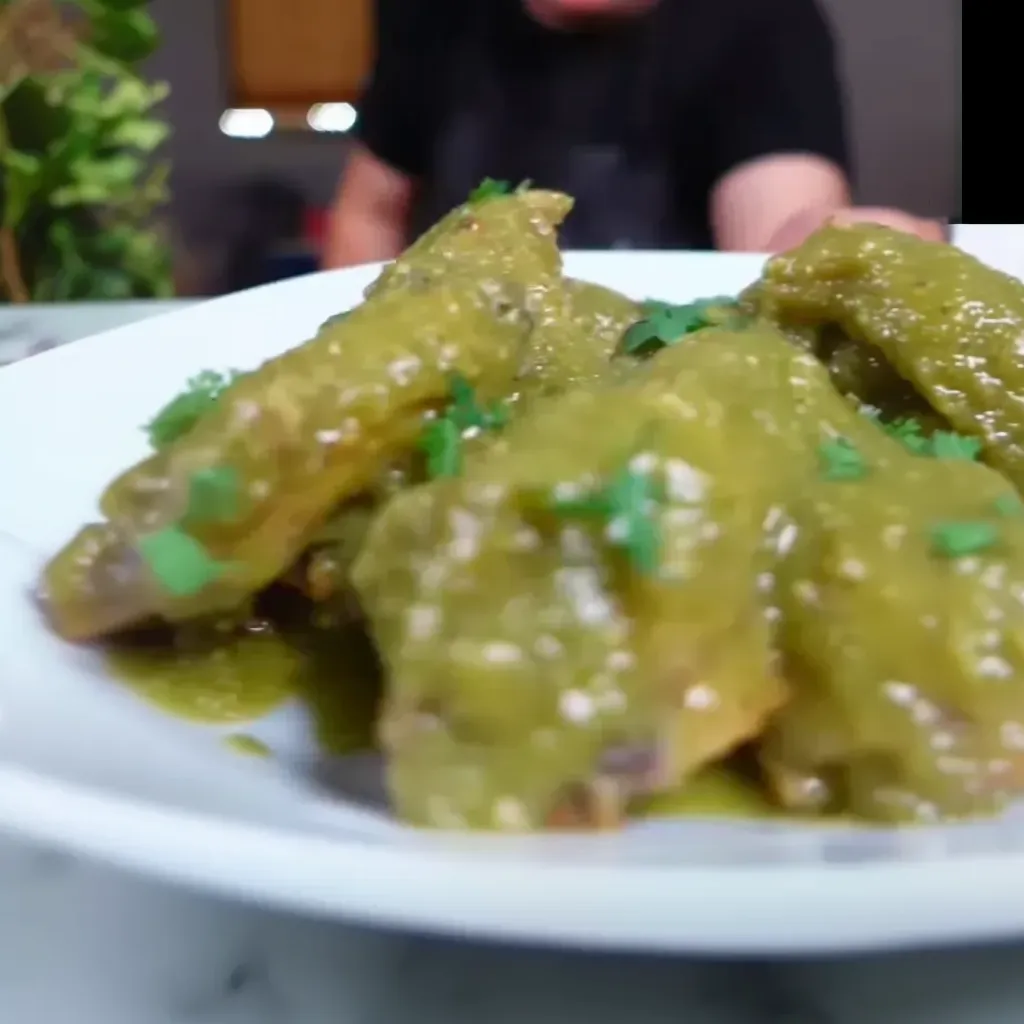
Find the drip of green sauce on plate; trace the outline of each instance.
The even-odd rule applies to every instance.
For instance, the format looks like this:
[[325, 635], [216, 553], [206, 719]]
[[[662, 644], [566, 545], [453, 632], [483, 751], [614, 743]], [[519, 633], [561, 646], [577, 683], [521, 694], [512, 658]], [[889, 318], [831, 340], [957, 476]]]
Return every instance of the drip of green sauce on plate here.
[[237, 753], [247, 756], [268, 758], [272, 756], [272, 751], [264, 742], [253, 736], [245, 734], [234, 734], [225, 738], [225, 745]]
[[[197, 644], [147, 643], [122, 644], [106, 651], [107, 668], [118, 682], [162, 712], [194, 723], [221, 726], [260, 720], [294, 698], [302, 701], [309, 711], [316, 741], [325, 753], [339, 755], [373, 749], [381, 690], [381, 670], [371, 641], [359, 627], [335, 624], [330, 630], [308, 626], [295, 630], [210, 634]], [[254, 754], [249, 738], [236, 734], [226, 738], [229, 745]]]
[[304, 653], [305, 669], [298, 678], [299, 694], [308, 709], [313, 724], [314, 736], [320, 748], [327, 754], [338, 756], [372, 749], [376, 744], [376, 725], [382, 693], [382, 674], [372, 642], [359, 627], [349, 625], [326, 629], [311, 628], [294, 638]]
[[249, 634], [226, 640], [211, 649], [192, 651], [146, 646], [118, 647], [107, 652], [108, 667], [117, 680], [145, 701], [174, 716], [198, 723], [219, 724], [253, 721], [274, 711], [297, 693], [303, 658], [294, 648], [273, 634]]
[[639, 799], [632, 809], [639, 816], [645, 818], [685, 817], [734, 818], [761, 818], [777, 816], [780, 812], [771, 805], [752, 784], [733, 772], [710, 767], [701, 772], [679, 789]]

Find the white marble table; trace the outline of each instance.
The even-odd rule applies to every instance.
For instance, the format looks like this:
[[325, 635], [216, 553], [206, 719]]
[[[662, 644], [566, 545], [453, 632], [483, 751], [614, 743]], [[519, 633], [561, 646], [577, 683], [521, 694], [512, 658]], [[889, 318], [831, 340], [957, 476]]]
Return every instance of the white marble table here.
[[[1024, 946], [811, 963], [733, 964], [666, 959], [627, 959], [473, 946], [306, 921], [188, 893], [67, 857], [0, 840], [0, 1024], [477, 1024], [982, 1024], [1017, 1024], [1024, 1016]], [[40, 341], [63, 342], [172, 307], [114, 304], [16, 312], [0, 308], [0, 363], [23, 355]], [[1008, 270], [1024, 273], [1024, 240], [1019, 229], [963, 229], [962, 242]]]
[[491, 948], [392, 935], [291, 918], [186, 893], [89, 864], [0, 842], [0, 1019], [6, 1024], [893, 1024], [1018, 1024], [1024, 1014], [1024, 947], [809, 963], [729, 964], [667, 959], [628, 959]]

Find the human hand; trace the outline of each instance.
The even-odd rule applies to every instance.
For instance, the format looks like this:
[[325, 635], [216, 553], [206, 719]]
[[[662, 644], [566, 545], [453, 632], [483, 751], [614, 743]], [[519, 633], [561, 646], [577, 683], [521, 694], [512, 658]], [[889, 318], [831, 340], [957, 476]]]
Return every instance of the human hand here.
[[850, 207], [837, 210], [806, 210], [794, 216], [774, 235], [769, 245], [769, 251], [775, 252], [789, 249], [801, 244], [809, 235], [826, 224], [845, 226], [860, 223], [880, 224], [931, 241], [941, 242], [946, 240], [946, 225], [940, 221], [921, 218], [897, 209], [881, 207]]

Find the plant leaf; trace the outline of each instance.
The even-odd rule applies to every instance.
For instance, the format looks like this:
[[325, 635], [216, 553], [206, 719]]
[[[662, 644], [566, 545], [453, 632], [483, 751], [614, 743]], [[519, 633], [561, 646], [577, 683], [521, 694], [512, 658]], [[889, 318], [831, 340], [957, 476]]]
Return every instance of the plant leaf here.
[[171, 134], [170, 126], [159, 120], [143, 118], [127, 118], [114, 126], [106, 140], [112, 145], [128, 147], [147, 153], [154, 151], [168, 139]]
[[126, 10], [98, 9], [92, 19], [91, 47], [99, 53], [124, 64], [135, 65], [152, 55], [159, 43], [159, 32], [153, 18], [141, 7], [133, 7]]
[[2, 153], [3, 214], [2, 221], [4, 226], [13, 229], [18, 227], [24, 218], [34, 196], [40, 188], [42, 163], [39, 157], [13, 149], [8, 149]]
[[123, 12], [145, 7], [151, 0], [88, 0], [87, 6], [94, 11], [104, 9], [115, 12]]
[[145, 167], [143, 160], [138, 156], [127, 153], [119, 153], [105, 159], [97, 159], [93, 157], [85, 157], [75, 162], [70, 169], [74, 182], [53, 191], [51, 198], [52, 204], [60, 209], [74, 206], [107, 205], [118, 196], [131, 191]]
[[149, 83], [129, 74], [104, 91], [96, 107], [96, 112], [102, 119], [115, 119], [146, 114], [169, 95], [169, 88], [165, 82]]

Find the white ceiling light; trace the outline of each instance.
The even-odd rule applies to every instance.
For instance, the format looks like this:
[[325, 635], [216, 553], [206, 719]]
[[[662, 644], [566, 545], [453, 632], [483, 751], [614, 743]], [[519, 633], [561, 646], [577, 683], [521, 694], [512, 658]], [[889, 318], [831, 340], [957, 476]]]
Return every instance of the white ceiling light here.
[[224, 111], [219, 120], [219, 126], [222, 133], [233, 138], [256, 139], [267, 137], [273, 130], [275, 125], [274, 118], [268, 110], [256, 108], [237, 108]]
[[307, 119], [309, 125], [314, 131], [329, 133], [344, 133], [350, 131], [354, 126], [357, 120], [357, 112], [353, 105], [348, 103], [323, 103], [314, 105], [308, 112]]

